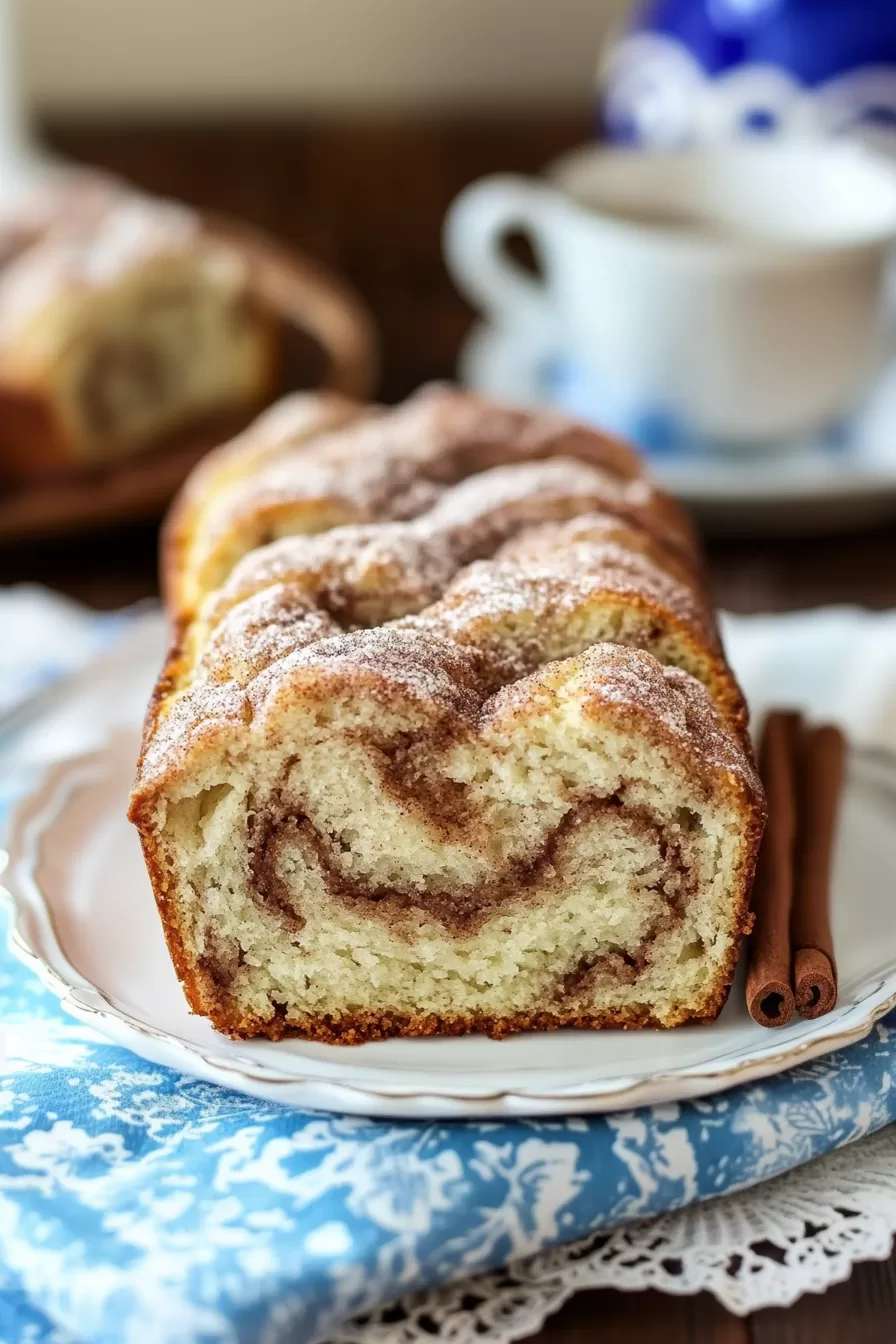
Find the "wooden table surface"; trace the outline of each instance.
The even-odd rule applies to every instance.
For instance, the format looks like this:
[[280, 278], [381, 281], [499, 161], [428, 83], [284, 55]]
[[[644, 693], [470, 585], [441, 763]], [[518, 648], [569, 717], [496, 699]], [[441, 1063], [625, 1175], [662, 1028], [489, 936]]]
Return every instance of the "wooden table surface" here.
[[[439, 256], [439, 229], [445, 209], [460, 187], [480, 175], [497, 170], [535, 171], [555, 154], [587, 137], [586, 120], [541, 116], [508, 120], [426, 121], [360, 118], [311, 122], [198, 125], [54, 125], [47, 130], [55, 149], [133, 178], [146, 188], [247, 218], [335, 267], [358, 288], [376, 318], [382, 339], [382, 397], [395, 400], [429, 377], [451, 377], [458, 347], [473, 315], [453, 291]], [[537, 1336], [541, 1344], [609, 1344], [632, 1340], [672, 1344], [891, 1344], [896, 1337], [896, 1258], [858, 1267], [848, 1282], [785, 1310], [766, 1310], [738, 1320], [705, 1294], [694, 1298], [603, 1291], [580, 1293]], [[896, 605], [896, 527], [835, 538], [712, 541], [708, 546], [713, 590], [717, 602], [737, 611], [782, 610], [834, 602], [855, 602], [876, 607]], [[39, 581], [106, 609], [155, 593], [155, 527], [142, 524], [99, 535], [0, 549], [0, 582]]]

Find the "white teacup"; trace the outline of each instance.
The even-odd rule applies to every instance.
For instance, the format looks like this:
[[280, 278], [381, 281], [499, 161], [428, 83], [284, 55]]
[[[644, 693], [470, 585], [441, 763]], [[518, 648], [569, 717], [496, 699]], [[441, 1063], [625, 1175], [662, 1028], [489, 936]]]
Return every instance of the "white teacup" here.
[[[583, 147], [552, 164], [545, 182], [512, 176], [494, 176], [466, 188], [449, 212], [445, 235], [446, 259], [456, 282], [499, 330], [544, 358], [552, 354], [572, 360], [632, 413], [668, 415], [689, 433], [715, 442], [749, 444], [792, 438], [822, 428], [854, 409], [886, 356], [885, 291], [889, 249], [896, 236], [896, 167], [862, 147], [842, 141], [729, 145], [667, 154]], [[516, 264], [502, 245], [507, 233], [519, 230], [529, 235], [542, 272], [540, 279]]]

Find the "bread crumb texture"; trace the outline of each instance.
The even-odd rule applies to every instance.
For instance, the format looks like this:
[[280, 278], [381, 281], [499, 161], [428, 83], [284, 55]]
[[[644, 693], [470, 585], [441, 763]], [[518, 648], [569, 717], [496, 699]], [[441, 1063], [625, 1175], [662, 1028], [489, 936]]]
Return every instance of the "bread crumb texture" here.
[[433, 388], [391, 413], [313, 397], [292, 399], [205, 463], [176, 506], [166, 527], [166, 582], [178, 634], [149, 711], [130, 815], [138, 827], [173, 960], [192, 1008], [233, 1036], [296, 1034], [329, 1042], [354, 1043], [395, 1035], [673, 1025], [713, 1019], [726, 1000], [745, 924], [765, 805], [747, 739], [744, 701], [722, 653], [690, 528], [675, 504], [649, 483], [630, 449], [560, 417], [507, 410], [450, 388]]

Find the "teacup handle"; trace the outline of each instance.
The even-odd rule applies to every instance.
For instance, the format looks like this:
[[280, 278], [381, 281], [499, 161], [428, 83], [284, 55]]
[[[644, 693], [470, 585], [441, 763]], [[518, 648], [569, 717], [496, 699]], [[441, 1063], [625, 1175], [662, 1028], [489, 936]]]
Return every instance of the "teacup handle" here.
[[445, 221], [443, 244], [448, 268], [458, 288], [500, 328], [509, 328], [546, 348], [554, 343], [556, 323], [551, 304], [548, 285], [514, 262], [503, 245], [506, 234], [516, 230], [526, 233], [544, 275], [549, 272], [549, 250], [545, 233], [554, 208], [553, 190], [522, 176], [495, 175], [476, 182], [462, 192], [450, 207]]

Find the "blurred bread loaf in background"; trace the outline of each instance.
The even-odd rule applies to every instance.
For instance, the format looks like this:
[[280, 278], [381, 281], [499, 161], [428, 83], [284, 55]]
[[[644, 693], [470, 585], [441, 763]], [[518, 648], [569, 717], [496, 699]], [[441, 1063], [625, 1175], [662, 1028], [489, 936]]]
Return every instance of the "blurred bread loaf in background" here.
[[[236, 248], [211, 235], [198, 214], [182, 206], [140, 195], [98, 177], [71, 174], [32, 201], [7, 229], [7, 261], [0, 274], [0, 458], [6, 476], [108, 463], [130, 456], [206, 416], [234, 408], [256, 409], [273, 394], [277, 375], [280, 321], [254, 297], [250, 261]], [[20, 240], [31, 227], [30, 245], [16, 247], [16, 226]]]
[[18, 256], [37, 243], [51, 236], [86, 234], [99, 223], [114, 201], [121, 199], [128, 191], [124, 184], [109, 174], [86, 168], [58, 168], [38, 178], [30, 185], [3, 202], [0, 212], [0, 266], [5, 267]]

